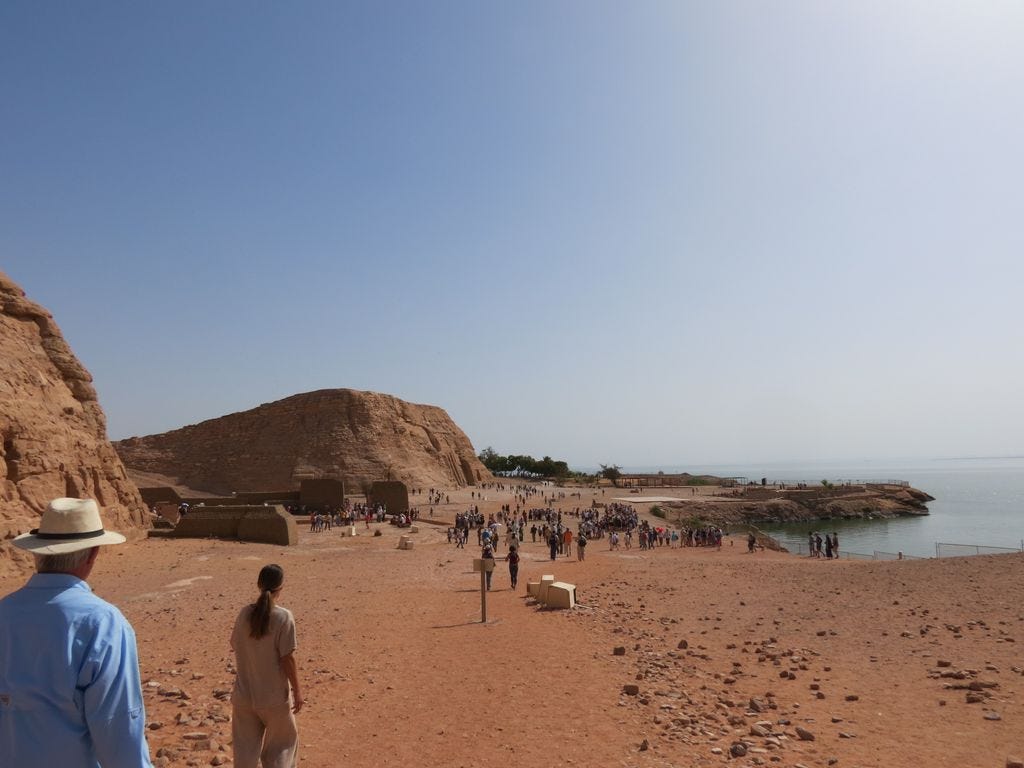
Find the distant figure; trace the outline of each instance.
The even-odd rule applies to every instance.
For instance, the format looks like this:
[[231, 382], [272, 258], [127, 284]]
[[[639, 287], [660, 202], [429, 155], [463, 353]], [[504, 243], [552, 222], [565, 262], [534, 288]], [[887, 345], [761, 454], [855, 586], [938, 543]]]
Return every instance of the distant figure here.
[[839, 542], [837, 533], [833, 531], [832, 536], [832, 545], [833, 557], [837, 559], [839, 558]]
[[520, 557], [517, 548], [511, 548], [505, 558], [508, 563], [511, 587], [514, 591], [517, 586]]
[[756, 537], [753, 532], [749, 532], [747, 540], [748, 549], [748, 553], [754, 553], [756, 546]]
[[550, 558], [552, 561], [556, 560], [560, 540], [558, 535], [553, 529], [548, 537], [548, 544], [550, 552]]
[[230, 642], [235, 653], [237, 672], [232, 698], [232, 733], [235, 768], [257, 768], [261, 763], [264, 768], [294, 768], [297, 764], [297, 731], [294, 715], [300, 712], [304, 703], [299, 682], [297, 665], [294, 655], [296, 648], [295, 624], [291, 612], [275, 603], [283, 587], [284, 573], [280, 566], [272, 564], [263, 567], [259, 573], [257, 584], [259, 591], [258, 601], [243, 608], [236, 619]]
[[487, 543], [483, 548], [481, 556], [482, 559], [491, 561], [491, 569], [485, 569], [486, 585], [488, 592], [491, 588], [494, 560], [495, 560], [493, 548]]
[[36, 572], [24, 587], [0, 599], [0, 766], [103, 766], [109, 768], [152, 768], [145, 733], [145, 716], [134, 630], [116, 607], [95, 596], [86, 582], [103, 546], [124, 543], [124, 535], [104, 530], [96, 501], [89, 499], [58, 498], [50, 502], [43, 514], [38, 528], [14, 538], [12, 544], [35, 555]]
[[585, 560], [585, 552], [588, 540], [585, 534], [581, 530], [578, 534], [576, 544], [578, 561], [582, 561]]

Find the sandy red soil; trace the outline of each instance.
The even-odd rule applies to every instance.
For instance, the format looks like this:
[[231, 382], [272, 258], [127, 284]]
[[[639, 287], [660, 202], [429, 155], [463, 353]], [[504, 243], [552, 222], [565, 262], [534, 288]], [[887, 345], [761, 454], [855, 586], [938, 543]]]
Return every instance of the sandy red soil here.
[[[524, 544], [519, 591], [510, 591], [506, 568], [499, 562], [485, 625], [480, 622], [479, 576], [470, 570], [475, 547], [460, 551], [445, 542], [443, 528], [422, 524], [413, 551], [397, 550], [398, 529], [382, 524], [383, 536], [301, 532], [299, 546], [291, 548], [211, 540], [142, 540], [105, 550], [90, 581], [100, 595], [120, 606], [137, 630], [152, 753], [161, 765], [207, 765], [230, 759], [230, 705], [222, 698], [232, 683], [231, 625], [240, 607], [254, 598], [256, 573], [265, 562], [279, 562], [287, 573], [280, 603], [293, 611], [298, 625], [300, 673], [308, 703], [298, 717], [303, 766], [708, 766], [1004, 766], [1008, 756], [1024, 754], [1024, 557], [1018, 555], [906, 562], [818, 561], [769, 552], [746, 553], [743, 540], [715, 549], [608, 550], [607, 540], [591, 542], [585, 563], [563, 557], [553, 564], [540, 543]], [[581, 605], [571, 612], [540, 609], [525, 597], [525, 582], [546, 573], [576, 584]], [[468, 489], [436, 512], [444, 520], [470, 503]], [[511, 497], [490, 492], [485, 511]], [[730, 747], [744, 742], [746, 756], [730, 759]], [[16, 589], [22, 579], [7, 579], [0, 590]], [[798, 738], [797, 726], [813, 734], [813, 741]], [[626, 684], [638, 685], [638, 696], [623, 693]]]

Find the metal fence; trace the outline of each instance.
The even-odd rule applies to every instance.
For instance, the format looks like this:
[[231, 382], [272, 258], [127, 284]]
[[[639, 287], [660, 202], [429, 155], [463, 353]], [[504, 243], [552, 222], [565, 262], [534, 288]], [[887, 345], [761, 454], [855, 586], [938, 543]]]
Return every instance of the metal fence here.
[[[1010, 554], [1024, 552], [1024, 540], [1020, 548], [1013, 548], [941, 543], [936, 543], [936, 557], [952, 557], [999, 554]], [[900, 552], [888, 552], [876, 550], [871, 553], [861, 553], [841, 550], [838, 557], [842, 559], [870, 560], [881, 561], [916, 560], [929, 559], [924, 557], [911, 555]], [[801, 556], [809, 556], [809, 549], [804, 543], [786, 547], [790, 553]]]
[[1020, 548], [1013, 548], [947, 543], [935, 543], [936, 558], [948, 557], [1005, 554], [1024, 552], [1024, 541], [1022, 541]]

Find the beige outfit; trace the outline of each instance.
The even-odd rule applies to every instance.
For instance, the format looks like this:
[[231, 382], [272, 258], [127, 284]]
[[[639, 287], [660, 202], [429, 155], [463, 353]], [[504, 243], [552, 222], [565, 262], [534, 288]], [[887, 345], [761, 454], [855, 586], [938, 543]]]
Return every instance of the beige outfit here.
[[272, 609], [268, 633], [259, 639], [250, 637], [249, 618], [253, 605], [242, 609], [236, 621], [231, 638], [231, 645], [235, 652], [237, 673], [232, 699], [233, 710], [232, 729], [235, 768], [294, 768], [297, 764], [297, 733], [294, 716], [291, 710], [288, 680], [280, 664], [280, 659], [294, 652], [296, 645], [294, 620], [290, 611], [277, 605]]

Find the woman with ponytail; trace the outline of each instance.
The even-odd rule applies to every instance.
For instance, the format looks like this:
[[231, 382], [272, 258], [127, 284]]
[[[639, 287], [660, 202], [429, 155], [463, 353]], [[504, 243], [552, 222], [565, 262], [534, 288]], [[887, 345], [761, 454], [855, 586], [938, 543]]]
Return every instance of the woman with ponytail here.
[[297, 764], [297, 733], [294, 715], [300, 711], [304, 702], [301, 692], [294, 652], [296, 648], [295, 624], [291, 612], [275, 603], [284, 583], [283, 568], [273, 564], [262, 567], [257, 580], [259, 595], [255, 603], [244, 607], [237, 618], [231, 637], [231, 645], [235, 653], [237, 673], [232, 699], [233, 710], [232, 729], [235, 768], [294, 768]]

